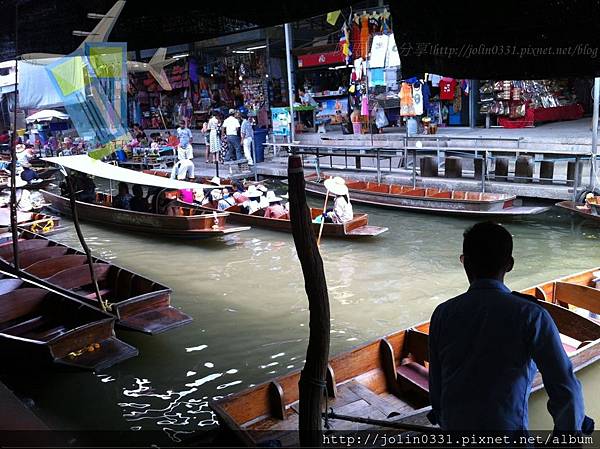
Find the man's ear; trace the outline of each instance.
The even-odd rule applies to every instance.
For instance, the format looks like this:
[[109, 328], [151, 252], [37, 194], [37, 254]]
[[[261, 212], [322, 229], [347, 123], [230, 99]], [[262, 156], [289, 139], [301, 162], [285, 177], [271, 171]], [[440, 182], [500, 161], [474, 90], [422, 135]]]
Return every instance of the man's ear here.
[[511, 272], [514, 266], [514, 258], [511, 256], [509, 259], [506, 269], [506, 273]]
[[459, 259], [462, 265], [463, 264], [464, 266], [464, 254], [461, 254], [459, 258]]

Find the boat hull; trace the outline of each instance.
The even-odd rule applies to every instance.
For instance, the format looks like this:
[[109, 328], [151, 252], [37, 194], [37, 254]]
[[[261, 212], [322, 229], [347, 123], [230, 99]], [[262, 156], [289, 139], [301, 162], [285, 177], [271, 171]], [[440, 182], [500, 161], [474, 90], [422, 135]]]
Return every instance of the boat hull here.
[[563, 201], [555, 204], [556, 206], [570, 211], [595, 222], [600, 223], [600, 216], [593, 213], [591, 209], [580, 204], [572, 201]]
[[[441, 193], [438, 189], [415, 189], [416, 195], [390, 194], [389, 193], [353, 188], [349, 186], [351, 202], [385, 208], [428, 213], [463, 216], [485, 217], [494, 216], [513, 216], [539, 214], [547, 211], [550, 207], [518, 207], [511, 205], [516, 197], [510, 196], [498, 200], [484, 201], [477, 199], [468, 199], [470, 194], [475, 196], [480, 194], [473, 192], [465, 192], [467, 199], [438, 198], [425, 196], [428, 190], [436, 191], [435, 195]], [[324, 197], [327, 191], [323, 184], [314, 180], [306, 180], [306, 191], [314, 195]], [[387, 189], [390, 185], [380, 184]]]
[[[348, 223], [342, 224], [324, 223], [322, 235], [327, 237], [348, 238], [352, 239], [357, 238], [374, 237], [386, 232], [388, 228], [368, 225], [368, 214], [355, 214], [353, 220]], [[238, 206], [233, 206], [225, 211], [229, 213], [228, 219], [232, 222], [247, 225], [251, 227], [263, 228], [283, 232], [292, 233], [291, 221], [287, 218], [283, 219], [267, 218], [261, 215], [240, 213]], [[311, 212], [313, 219], [323, 211], [317, 209], [311, 208]], [[316, 223], [313, 226], [314, 233], [318, 235], [320, 231], [320, 224]], [[201, 206], [203, 210], [210, 211], [215, 211], [212, 208]]]
[[[78, 214], [81, 220], [102, 224], [133, 232], [171, 237], [198, 239], [208, 239], [246, 230], [244, 227], [225, 227], [226, 218], [227, 214], [209, 215], [172, 216], [124, 210], [77, 201], [77, 208]], [[42, 190], [41, 192], [47, 202], [52, 203], [51, 207], [59, 213], [67, 216], [71, 215], [70, 203], [67, 198]]]
[[[123, 328], [152, 335], [164, 332], [190, 323], [192, 318], [171, 305], [170, 298], [171, 290], [167, 287], [142, 276], [93, 256], [93, 266], [99, 281], [99, 288], [103, 297], [107, 295], [110, 304], [109, 313], [117, 319], [117, 326]], [[100, 309], [91, 281], [87, 259], [83, 252], [60, 243], [26, 231], [22, 231], [19, 246], [21, 276], [66, 295], [84, 302], [95, 308]], [[12, 273], [12, 242], [0, 244], [0, 268]]]

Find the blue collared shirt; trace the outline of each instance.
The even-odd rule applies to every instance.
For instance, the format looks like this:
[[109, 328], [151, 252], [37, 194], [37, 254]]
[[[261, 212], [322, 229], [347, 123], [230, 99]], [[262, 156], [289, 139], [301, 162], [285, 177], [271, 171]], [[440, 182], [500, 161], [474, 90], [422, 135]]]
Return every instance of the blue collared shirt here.
[[445, 430], [494, 431], [526, 431], [528, 426], [528, 400], [537, 366], [543, 377], [544, 384], [549, 397], [548, 406], [557, 431], [580, 431], [585, 417], [581, 385], [574, 375], [572, 365], [563, 348], [558, 329], [548, 312], [534, 301], [515, 295], [499, 280], [481, 279], [472, 283], [468, 291], [439, 305], [433, 313], [430, 326], [429, 349], [430, 354], [429, 381], [432, 410], [430, 420]]

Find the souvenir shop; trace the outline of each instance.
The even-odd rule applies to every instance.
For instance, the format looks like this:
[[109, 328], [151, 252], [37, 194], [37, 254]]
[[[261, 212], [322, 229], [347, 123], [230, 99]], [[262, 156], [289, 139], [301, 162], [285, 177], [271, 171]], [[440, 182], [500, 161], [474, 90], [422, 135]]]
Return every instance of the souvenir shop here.
[[563, 80], [484, 80], [480, 81], [479, 96], [480, 114], [486, 118], [486, 126], [498, 126], [508, 128], [516, 128], [531, 127], [544, 122], [572, 120], [581, 118], [584, 114], [584, 106], [576, 94], [577, 80], [561, 79]]
[[418, 77], [403, 78], [401, 68], [401, 60], [392, 31], [389, 11], [385, 7], [373, 10], [360, 12], [352, 15], [349, 22], [344, 23], [341, 34], [340, 47], [347, 63], [351, 68], [348, 88], [352, 128], [354, 133], [382, 132], [385, 128], [406, 126], [409, 133], [424, 132], [434, 132], [438, 127], [451, 126], [469, 126], [469, 97], [471, 83], [467, 80], [458, 80], [434, 74], [424, 74]]
[[164, 90], [149, 72], [129, 73], [128, 100], [128, 115], [132, 123], [138, 123], [145, 129], [165, 129], [177, 127], [178, 121], [183, 117], [188, 118], [192, 117], [193, 109], [190, 94], [190, 63], [184, 57], [163, 69], [173, 90]]

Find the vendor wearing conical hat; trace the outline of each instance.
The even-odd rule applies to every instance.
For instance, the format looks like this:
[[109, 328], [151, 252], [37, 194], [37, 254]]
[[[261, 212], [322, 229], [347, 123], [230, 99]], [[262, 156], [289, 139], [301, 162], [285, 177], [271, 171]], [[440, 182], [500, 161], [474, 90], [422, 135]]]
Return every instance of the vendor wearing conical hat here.
[[325, 215], [325, 221], [332, 223], [345, 223], [351, 221], [353, 218], [353, 209], [349, 197], [349, 191], [344, 179], [338, 176], [324, 180], [324, 185], [331, 194], [335, 196], [333, 209], [328, 210]]

